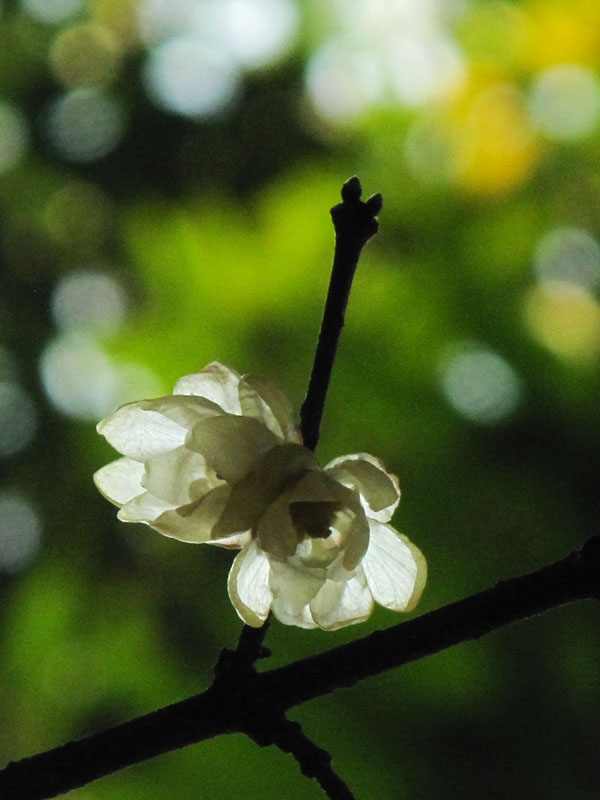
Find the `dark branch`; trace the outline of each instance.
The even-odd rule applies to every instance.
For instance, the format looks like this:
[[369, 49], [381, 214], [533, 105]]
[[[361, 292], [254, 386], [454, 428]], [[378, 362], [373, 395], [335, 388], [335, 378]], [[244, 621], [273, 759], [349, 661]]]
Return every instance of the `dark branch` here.
[[[286, 710], [308, 700], [466, 641], [477, 638], [510, 624], [569, 602], [586, 598], [600, 599], [600, 537], [593, 537], [580, 550], [555, 563], [530, 574], [499, 583], [495, 587], [391, 628], [291, 664], [258, 674], [250, 664], [229, 651], [224, 651], [213, 685], [204, 693], [92, 736], [12, 764], [0, 772], [0, 796], [4, 800], [44, 800], [161, 753], [225, 733], [244, 732], [261, 745], [278, 744], [282, 716]], [[233, 654], [239, 663], [231, 668]]]
[[306, 397], [300, 411], [301, 427], [304, 445], [313, 451], [318, 443], [320, 424], [339, 337], [344, 323], [344, 316], [355, 271], [362, 249], [366, 243], [378, 230], [378, 224], [375, 218], [382, 206], [381, 194], [374, 195], [365, 202], [361, 201], [362, 188], [356, 176], [346, 182], [342, 188], [342, 203], [330, 209], [336, 236], [333, 266], [321, 327]]

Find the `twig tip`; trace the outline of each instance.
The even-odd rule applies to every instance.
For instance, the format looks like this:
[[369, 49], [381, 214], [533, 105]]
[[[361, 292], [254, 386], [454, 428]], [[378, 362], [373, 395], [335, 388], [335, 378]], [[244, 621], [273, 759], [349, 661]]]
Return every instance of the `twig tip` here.
[[341, 197], [344, 202], [355, 202], [359, 201], [362, 194], [362, 189], [360, 181], [357, 176], [353, 176], [344, 183], [341, 190]]

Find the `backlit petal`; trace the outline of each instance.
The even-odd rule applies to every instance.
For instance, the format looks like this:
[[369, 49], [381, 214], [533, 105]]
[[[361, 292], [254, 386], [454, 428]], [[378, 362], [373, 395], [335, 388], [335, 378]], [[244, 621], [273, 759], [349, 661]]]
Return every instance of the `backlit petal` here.
[[386, 522], [390, 520], [398, 504], [400, 497], [400, 490], [396, 476], [386, 472], [383, 463], [369, 454], [363, 453], [349, 455], [337, 458], [332, 461], [325, 467], [325, 471], [334, 479], [359, 492], [363, 505], [368, 516], [382, 522]]
[[191, 429], [195, 423], [201, 419], [208, 417], [223, 415], [224, 411], [216, 404], [206, 398], [180, 395], [171, 395], [150, 400], [145, 400], [138, 403], [140, 409], [158, 412], [170, 420], [177, 423], [187, 430]]
[[253, 627], [260, 627], [268, 616], [272, 600], [272, 594], [269, 584], [270, 567], [268, 559], [254, 541], [241, 551], [234, 560], [228, 578], [228, 591], [230, 599], [237, 613], [246, 624]]
[[142, 461], [157, 453], [165, 452], [183, 444], [187, 433], [185, 428], [158, 412], [144, 408], [142, 403], [130, 403], [119, 408], [111, 415], [98, 424], [97, 429], [117, 451], [135, 460]]
[[268, 450], [280, 444], [280, 439], [259, 421], [249, 418], [228, 414], [201, 420], [194, 426], [185, 443], [189, 448], [198, 452], [203, 456], [209, 466], [215, 470], [218, 476], [231, 483], [235, 483], [245, 476]]
[[144, 465], [127, 457], [123, 457], [112, 462], [98, 470], [93, 477], [95, 484], [101, 493], [111, 502], [119, 507], [145, 491], [141, 482], [144, 472]]
[[199, 500], [186, 505], [168, 509], [155, 518], [151, 524], [153, 528], [166, 536], [187, 542], [200, 543], [210, 541], [213, 527], [221, 513], [229, 493], [229, 487], [221, 485], [213, 489]]
[[243, 375], [239, 385], [239, 398], [243, 416], [253, 417], [260, 420], [275, 433], [286, 441], [300, 442], [301, 438], [296, 426], [292, 408], [288, 399], [280, 389], [267, 379], [255, 374]]
[[332, 630], [365, 621], [372, 613], [374, 601], [363, 573], [359, 571], [356, 576], [346, 581], [339, 581], [327, 580], [319, 592], [311, 602], [310, 607], [314, 620], [321, 629]]
[[145, 473], [142, 480], [143, 487], [155, 496], [175, 505], [184, 505], [198, 499], [220, 483], [213, 470], [209, 469], [203, 457], [198, 453], [190, 450], [183, 445], [165, 453], [160, 453], [151, 457], [145, 461]]
[[247, 475], [234, 485], [222, 516], [215, 529], [215, 533], [237, 531], [255, 527], [269, 504], [275, 501], [290, 479], [308, 470], [318, 470], [318, 465], [312, 452], [296, 444], [288, 443], [270, 449]]
[[308, 604], [301, 609], [291, 613], [281, 604], [273, 603], [272, 610], [273, 614], [282, 624], [299, 627], [305, 629], [314, 629], [318, 627], [313, 618]]
[[257, 540], [261, 548], [269, 554], [281, 559], [293, 556], [296, 551], [298, 540], [297, 533], [291, 517], [289, 504], [284, 494], [268, 507], [262, 516], [256, 529]]
[[238, 392], [238, 387], [240, 376], [236, 371], [216, 361], [207, 365], [201, 372], [185, 376], [178, 380], [173, 390], [173, 395], [193, 395], [206, 398], [220, 406], [225, 412], [233, 414], [241, 414]]
[[416, 606], [425, 585], [427, 573], [426, 561], [418, 548], [405, 537], [394, 530], [391, 526], [370, 519], [370, 539], [369, 546], [361, 565], [363, 569], [370, 589], [376, 601], [383, 606], [396, 611], [408, 611]]
[[173, 509], [173, 504], [157, 498], [148, 492], [144, 492], [123, 505], [117, 515], [118, 519], [125, 522], [141, 522], [150, 524], [166, 511]]
[[302, 570], [278, 559], [270, 558], [271, 572], [270, 584], [273, 594], [273, 609], [277, 616], [284, 614], [294, 616], [298, 615], [302, 610], [317, 594], [325, 582], [326, 578], [323, 570]]

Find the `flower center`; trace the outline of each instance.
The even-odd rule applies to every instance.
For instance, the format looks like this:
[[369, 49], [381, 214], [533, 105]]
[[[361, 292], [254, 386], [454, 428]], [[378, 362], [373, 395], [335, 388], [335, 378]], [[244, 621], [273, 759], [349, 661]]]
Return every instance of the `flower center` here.
[[335, 515], [342, 507], [341, 503], [330, 501], [311, 502], [307, 501], [298, 501], [290, 504], [290, 514], [294, 525], [300, 537], [307, 536], [313, 539], [324, 539], [330, 536], [332, 522]]

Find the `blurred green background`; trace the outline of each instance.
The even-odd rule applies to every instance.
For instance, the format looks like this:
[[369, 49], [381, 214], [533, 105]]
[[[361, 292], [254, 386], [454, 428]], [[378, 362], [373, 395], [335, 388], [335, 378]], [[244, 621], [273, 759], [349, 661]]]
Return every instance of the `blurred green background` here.
[[[180, 699], [207, 687], [219, 648], [234, 645], [241, 625], [225, 594], [230, 552], [181, 544], [141, 526], [123, 525], [92, 485], [92, 472], [114, 456], [93, 425], [121, 402], [168, 393], [177, 378], [216, 360], [275, 379], [299, 407], [306, 387], [329, 275], [334, 236], [328, 212], [348, 176], [359, 174], [366, 194], [382, 192], [381, 232], [366, 249], [356, 278], [321, 431], [320, 459], [366, 450], [399, 475], [404, 495], [394, 522], [425, 552], [430, 578], [418, 614], [564, 556], [597, 531], [600, 457], [600, 76], [600, 5], [594, 0], [527, 0], [521, 3], [456, 0], [24, 0], [0, 4], [0, 756], [3, 764]], [[421, 800], [542, 797], [551, 800], [590, 800], [599, 796], [598, 723], [600, 638], [598, 608], [590, 602], [567, 607], [295, 709], [292, 716], [334, 756], [334, 764], [360, 798]], [[222, 737], [117, 773], [68, 795], [77, 800], [321, 797], [290, 758], [239, 737]], [[378, 608], [369, 623], [332, 634], [271, 625], [272, 667], [396, 623], [400, 617]]]

